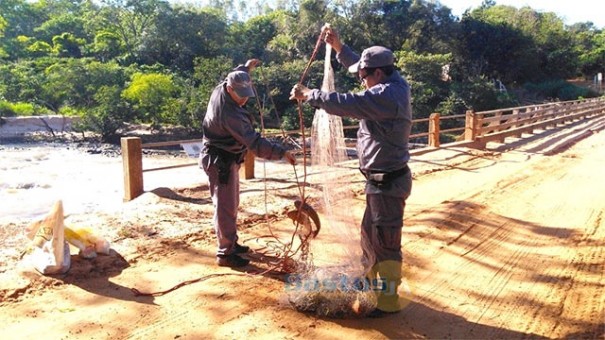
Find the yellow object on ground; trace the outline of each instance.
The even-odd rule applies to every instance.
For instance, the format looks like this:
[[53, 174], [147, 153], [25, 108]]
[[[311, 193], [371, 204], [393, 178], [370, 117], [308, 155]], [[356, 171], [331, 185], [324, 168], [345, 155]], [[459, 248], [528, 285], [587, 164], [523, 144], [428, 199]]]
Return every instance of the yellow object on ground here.
[[97, 253], [109, 254], [110, 246], [109, 242], [103, 238], [96, 235], [88, 228], [75, 228], [65, 227], [65, 239], [71, 244], [79, 249], [80, 253], [79, 255], [85, 258], [95, 258]]

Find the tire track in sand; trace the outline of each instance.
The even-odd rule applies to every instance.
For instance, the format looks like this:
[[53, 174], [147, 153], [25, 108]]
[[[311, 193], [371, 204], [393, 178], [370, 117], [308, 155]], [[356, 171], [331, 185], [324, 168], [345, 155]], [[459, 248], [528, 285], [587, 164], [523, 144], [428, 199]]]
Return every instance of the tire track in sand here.
[[[599, 178], [583, 178], [581, 156], [573, 156], [565, 152], [553, 157], [532, 157], [525, 170], [501, 178], [493, 187], [462, 197], [463, 203], [439, 205], [415, 215], [406, 225], [422, 224], [430, 230], [425, 237], [406, 243], [403, 250], [422, 259], [423, 255], [431, 255], [427, 268], [418, 268], [419, 296], [417, 302], [441, 306], [442, 310], [451, 310], [478, 325], [483, 323], [496, 325], [491, 335], [496, 337], [507, 329], [515, 330], [530, 335], [561, 337], [580, 333], [584, 329], [595, 336], [603, 325], [603, 280], [604, 264], [602, 214], [603, 207], [578, 209], [557, 198], [566, 193], [572, 199], [593, 189]], [[471, 336], [474, 329], [468, 329], [455, 336]], [[483, 276], [477, 277], [468, 273], [475, 270]], [[594, 199], [605, 201], [602, 194]], [[573, 219], [568, 218], [575, 213], [580, 216]], [[573, 190], [561, 191], [572, 186]], [[490, 211], [484, 208], [489, 203]]]

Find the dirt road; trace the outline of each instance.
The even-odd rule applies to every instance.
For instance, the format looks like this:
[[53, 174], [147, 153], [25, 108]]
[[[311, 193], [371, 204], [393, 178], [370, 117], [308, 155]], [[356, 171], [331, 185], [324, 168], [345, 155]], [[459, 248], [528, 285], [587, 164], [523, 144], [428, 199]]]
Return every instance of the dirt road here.
[[[125, 205], [120, 214], [102, 213], [71, 216], [68, 224], [89, 224], [112, 240], [113, 256], [100, 256], [93, 260], [82, 260], [72, 251], [72, 270], [63, 277], [42, 277], [23, 268], [0, 273], [0, 313], [2, 338], [45, 338], [220, 339], [262, 338], [279, 339], [406, 338], [605, 338], [605, 132], [594, 128], [605, 122], [595, 119], [545, 131], [489, 146], [487, 152], [455, 147], [414, 156], [410, 165], [415, 175], [414, 190], [406, 208], [403, 243], [406, 278], [414, 298], [401, 313], [378, 319], [328, 319], [300, 313], [288, 306], [282, 277], [275, 275], [250, 275], [214, 266], [214, 237], [210, 222], [212, 209], [205, 186], [155, 190]], [[291, 168], [272, 164], [266, 178], [242, 183], [241, 239], [258, 250], [269, 228], [286, 239], [293, 226], [282, 213], [298, 195]], [[339, 205], [359, 221], [363, 212], [362, 179], [353, 160], [350, 164], [350, 192], [359, 195]], [[200, 278], [206, 279], [156, 297], [134, 296], [131, 287], [145, 292], [169, 289], [179, 283]], [[326, 230], [315, 242], [314, 249], [331, 248], [338, 240]], [[266, 268], [261, 257], [254, 255], [250, 273]], [[310, 172], [307, 181], [312, 184], [323, 174]], [[308, 196], [317, 197], [317, 187], [308, 186]], [[257, 177], [262, 177], [263, 166], [257, 166]]]

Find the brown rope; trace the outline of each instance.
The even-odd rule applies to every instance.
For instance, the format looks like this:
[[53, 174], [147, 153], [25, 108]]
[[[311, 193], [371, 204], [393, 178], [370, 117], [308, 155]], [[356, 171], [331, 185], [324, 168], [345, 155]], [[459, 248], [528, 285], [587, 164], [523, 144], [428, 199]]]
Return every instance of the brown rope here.
[[[299, 124], [301, 129], [303, 152], [303, 182], [306, 183], [307, 175], [307, 162], [306, 158], [307, 152], [305, 130], [304, 124], [302, 102], [301, 100], [297, 100], [298, 111], [299, 119]], [[299, 85], [303, 83], [321, 46], [324, 37], [323, 33], [318, 36], [314, 49], [308, 62], [303, 72], [299, 81]], [[305, 191], [305, 187], [303, 187], [301, 194], [301, 201], [303, 204], [306, 202]]]
[[142, 292], [135, 288], [131, 288], [131, 290], [135, 296], [153, 296], [153, 297], [165, 295], [166, 294], [182, 287], [188, 285], [195, 283], [204, 281], [215, 277], [231, 275], [236, 276], [245, 276], [249, 274], [237, 273], [220, 273], [218, 274], [212, 274], [204, 276], [194, 279], [182, 282], [176, 285], [169, 289], [161, 291], [151, 292]]
[[[308, 250], [308, 242], [309, 236], [303, 237], [299, 235], [301, 242], [299, 246], [292, 252], [295, 235], [297, 235], [300, 226], [299, 219], [303, 209], [299, 209], [295, 224], [295, 229], [292, 234], [290, 242], [286, 244], [282, 243], [274, 234], [270, 225], [268, 224], [270, 236], [283, 246], [281, 254], [281, 260], [260, 274], [264, 274], [279, 269], [279, 272], [288, 273], [292, 272], [285, 267], [295, 254], [301, 251], [304, 253]], [[306, 183], [307, 175], [307, 163], [306, 156], [307, 152], [306, 145], [306, 138], [303, 114], [301, 101], [299, 99], [298, 104], [299, 124], [301, 131], [303, 154], [303, 183]], [[322, 43], [324, 35], [320, 33], [311, 56], [302, 74], [299, 82], [302, 83], [306, 77]], [[275, 110], [277, 120], [281, 130], [284, 141], [287, 137], [285, 131], [281, 125], [280, 119], [274, 102], [269, 89], [263, 72], [261, 67], [260, 71], [262, 79], [266, 87], [267, 93], [272, 103]], [[294, 172], [302, 203], [304, 204], [306, 200], [305, 193], [305, 185], [301, 185], [296, 169], [296, 165], [293, 165]], [[261, 127], [263, 127], [263, 117], [261, 105], [257, 95], [256, 100], [261, 119]], [[265, 185], [265, 210], [266, 206], [266, 183]], [[258, 252], [262, 255], [269, 256], [265, 253]], [[264, 213], [267, 215], [267, 211]]]
[[[295, 222], [295, 229], [288, 244], [283, 244], [274, 234], [269, 224], [269, 229], [271, 236], [283, 246], [282, 253], [283, 255], [281, 261], [265, 271], [264, 273], [275, 270], [281, 265], [283, 270], [283, 266], [287, 264], [287, 260], [292, 258], [295, 254], [302, 250], [308, 250], [308, 237], [301, 237], [301, 243], [293, 253], [292, 246], [294, 243], [294, 239], [298, 232], [300, 215]], [[302, 204], [304, 204], [306, 200], [305, 192], [307, 176], [307, 161], [306, 156], [307, 152], [304, 120], [302, 106], [302, 102], [298, 99], [298, 106], [299, 124], [301, 132], [303, 155], [303, 185], [301, 186], [295, 165], [293, 165], [294, 172]], [[308, 62], [298, 82], [302, 84], [308, 73], [323, 41], [324, 35], [323, 33], [318, 36], [314, 49]], [[272, 97], [262, 70], [261, 68], [261, 77], [267, 88], [267, 92], [275, 110], [276, 106]], [[276, 109], [275, 111], [277, 120], [281, 130], [284, 141], [287, 137], [281, 123]], [[258, 107], [261, 112], [261, 123], [262, 121], [262, 110], [260, 105], [260, 101], [257, 95], [257, 103]], [[298, 214], [302, 214], [302, 209], [299, 209]]]
[[318, 37], [314, 49], [310, 58], [303, 72], [299, 81], [300, 84], [302, 84], [307, 75], [310, 68], [320, 48], [324, 38], [324, 34], [322, 32]]

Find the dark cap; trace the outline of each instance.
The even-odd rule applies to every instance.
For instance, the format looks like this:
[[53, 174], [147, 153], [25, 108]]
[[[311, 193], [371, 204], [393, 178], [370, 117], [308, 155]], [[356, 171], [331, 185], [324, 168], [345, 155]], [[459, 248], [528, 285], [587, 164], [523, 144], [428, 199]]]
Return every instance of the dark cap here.
[[233, 89], [239, 97], [255, 97], [255, 94], [252, 88], [252, 83], [249, 74], [243, 71], [235, 71], [228, 74], [226, 79], [227, 81], [227, 85], [233, 88]]
[[368, 48], [363, 51], [360, 58], [358, 62], [352, 65], [348, 68], [349, 72], [353, 73], [357, 73], [359, 69], [374, 68], [392, 65], [394, 64], [394, 58], [393, 53], [391, 50], [381, 46], [373, 46]]

